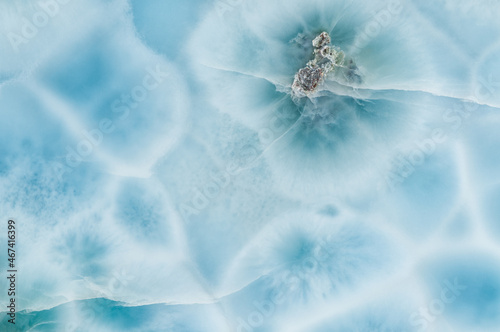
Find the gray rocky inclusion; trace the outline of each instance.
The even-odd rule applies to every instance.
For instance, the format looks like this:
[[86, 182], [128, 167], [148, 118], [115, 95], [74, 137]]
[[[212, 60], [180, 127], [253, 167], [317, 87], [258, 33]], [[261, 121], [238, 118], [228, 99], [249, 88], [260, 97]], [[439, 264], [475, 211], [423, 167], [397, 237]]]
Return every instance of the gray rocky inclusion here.
[[304, 97], [316, 91], [318, 87], [325, 77], [339, 67], [344, 67], [345, 55], [343, 51], [331, 45], [331, 38], [327, 32], [321, 32], [312, 42], [314, 49], [314, 58], [307, 63], [305, 67], [300, 69], [295, 76], [292, 86], [292, 91], [295, 97]]

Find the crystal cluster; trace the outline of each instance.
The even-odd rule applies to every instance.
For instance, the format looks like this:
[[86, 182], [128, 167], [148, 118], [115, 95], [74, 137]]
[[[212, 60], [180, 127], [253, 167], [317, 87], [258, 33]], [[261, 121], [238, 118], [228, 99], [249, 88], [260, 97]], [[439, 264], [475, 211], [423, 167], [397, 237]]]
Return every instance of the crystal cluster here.
[[318, 87], [326, 75], [335, 70], [336, 67], [342, 67], [344, 63], [345, 53], [331, 46], [331, 40], [330, 35], [326, 32], [321, 32], [312, 42], [314, 49], [314, 59], [313, 59], [307, 63], [306, 67], [299, 69], [292, 84], [292, 90], [294, 95], [298, 97], [304, 97], [314, 92]]
[[305, 67], [300, 69], [295, 76], [295, 77], [292, 87], [293, 94], [298, 97], [303, 97], [315, 92], [318, 87], [326, 75], [335, 70], [336, 67], [342, 67], [345, 59], [345, 55], [343, 51], [337, 49], [331, 45], [331, 38], [327, 32], [321, 32], [312, 42], [314, 49], [314, 59], [310, 60]]

